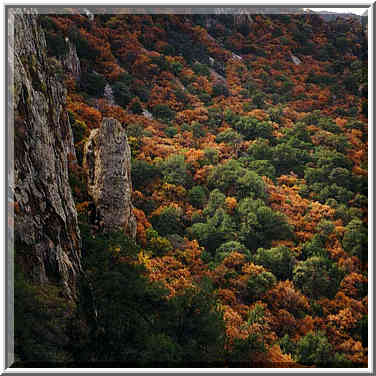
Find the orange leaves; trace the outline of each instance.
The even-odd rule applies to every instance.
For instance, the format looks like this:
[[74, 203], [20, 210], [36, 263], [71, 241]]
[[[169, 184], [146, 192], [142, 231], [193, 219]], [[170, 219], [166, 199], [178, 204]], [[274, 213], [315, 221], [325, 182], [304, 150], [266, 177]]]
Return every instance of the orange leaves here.
[[137, 240], [144, 246], [145, 246], [147, 241], [146, 236], [146, 229], [150, 227], [151, 225], [147, 219], [144, 212], [142, 210], [135, 208], [133, 208], [133, 212], [136, 218], [137, 222]]
[[249, 116], [255, 117], [256, 118], [261, 121], [267, 120], [269, 119], [269, 115], [264, 111], [260, 109], [256, 109], [249, 112]]
[[171, 256], [163, 256], [163, 257], [151, 259], [148, 263], [147, 268], [149, 272], [148, 276], [151, 281], [155, 281], [162, 282], [169, 291], [170, 293], [168, 297], [174, 296], [179, 290], [181, 291], [187, 288], [193, 287], [193, 282], [191, 278], [191, 274], [188, 269], [179, 261], [175, 257]]
[[368, 171], [363, 169], [358, 166], [354, 166], [352, 170], [353, 173], [358, 175], [367, 176], [368, 176]]
[[305, 92], [305, 90], [306, 90], [304, 86], [300, 84], [296, 85], [293, 89], [293, 94], [296, 95], [296, 96], [301, 94]]
[[343, 129], [347, 122], [347, 119], [345, 119], [337, 117], [335, 120], [336, 125]]
[[367, 353], [366, 349], [364, 349], [360, 341], [356, 341], [352, 338], [350, 338], [337, 347], [337, 350], [346, 353], [347, 357], [356, 364], [363, 363], [365, 367], [367, 364]]
[[125, 72], [126, 71], [117, 64], [117, 63], [111, 61], [107, 61], [102, 63], [103, 68], [103, 72], [106, 77], [111, 81], [117, 81], [115, 80], [119, 78], [119, 76]]
[[353, 272], [349, 274], [342, 280], [340, 287], [341, 291], [342, 291], [348, 296], [354, 298], [358, 298], [363, 295], [365, 291], [364, 291], [367, 287], [367, 278], [360, 274]]
[[111, 47], [107, 40], [106, 41], [103, 37], [99, 38], [91, 33], [87, 32], [84, 28], [80, 28], [80, 32], [81, 36], [85, 39], [91, 48], [95, 50], [99, 53], [99, 56], [98, 61], [115, 61], [115, 59], [111, 51]]
[[298, 291], [296, 291], [292, 282], [288, 280], [284, 281], [280, 281], [273, 289], [268, 292], [266, 299], [270, 305], [274, 310], [284, 309], [289, 312], [296, 313], [300, 311], [307, 311], [310, 306], [307, 298], [303, 294]]
[[339, 266], [348, 272], [356, 272], [360, 271], [361, 267], [361, 264], [359, 258], [355, 256], [349, 257], [347, 254], [346, 256], [341, 258], [338, 262]]
[[[168, 206], [172, 206], [177, 209], [181, 210], [180, 206], [175, 202], [181, 202], [186, 195], [186, 191], [184, 187], [173, 185], [175, 184], [164, 183], [157, 189], [153, 192], [152, 197], [155, 200], [165, 204]], [[157, 210], [152, 213], [154, 214], [159, 214], [163, 207], [161, 205]], [[171, 205], [167, 204], [171, 203]]]
[[300, 336], [304, 336], [308, 334], [310, 332], [312, 332], [315, 327], [315, 322], [316, 320], [311, 317], [313, 316], [307, 315], [305, 317], [297, 321], [297, 331], [299, 332]]
[[179, 124], [188, 123], [189, 125], [192, 121], [196, 121], [200, 123], [205, 123], [208, 119], [208, 112], [206, 108], [202, 107], [197, 107], [199, 108], [183, 110], [176, 115], [176, 122]]
[[[259, 274], [266, 271], [264, 267], [260, 265], [256, 265], [252, 263], [247, 263], [242, 267], [242, 271], [243, 273], [251, 275], [252, 274]], [[239, 260], [239, 261], [244, 259], [245, 256], [241, 254], [236, 253], [232, 253], [232, 259]], [[241, 255], [241, 257], [237, 256], [240, 255]]]
[[[165, 158], [172, 154], [176, 153], [177, 149], [176, 141], [170, 139], [159, 137], [155, 135], [152, 137], [142, 137], [143, 144], [141, 148], [141, 153], [142, 151], [144, 158], [142, 159], [147, 159], [148, 157], [152, 159], [156, 157]], [[157, 132], [154, 130], [155, 134]]]
[[89, 202], [87, 201], [85, 201], [81, 203], [77, 203], [76, 206], [77, 213], [80, 214], [85, 213], [87, 211], [89, 204]]
[[356, 326], [357, 322], [361, 317], [359, 313], [354, 315], [354, 312], [348, 308], [343, 308], [345, 309], [340, 310], [338, 314], [336, 315], [330, 315], [328, 316], [329, 324], [335, 325], [340, 331], [344, 332], [348, 332], [348, 331]]
[[229, 214], [233, 213], [237, 205], [237, 201], [235, 197], [226, 197], [225, 202], [226, 207]]
[[[269, 120], [268, 110], [256, 109], [245, 105], [259, 89], [267, 94], [267, 108], [278, 99], [279, 89], [275, 99], [266, 80], [271, 79], [275, 87], [281, 88], [283, 83], [275, 76], [283, 74], [292, 84], [291, 97], [287, 97], [277, 123], [272, 123], [274, 137], [286, 137], [285, 128], [292, 128], [315, 108], [320, 109], [322, 115], [330, 115], [346, 136], [351, 146], [345, 153], [354, 163], [353, 174], [366, 176], [367, 156], [366, 127], [354, 123], [355, 130], [349, 126], [350, 117], [338, 117], [334, 112], [338, 107], [338, 102], [328, 107], [332, 94], [325, 85], [306, 84], [307, 74], [312, 70], [321, 77], [327, 70], [330, 62], [317, 62], [313, 56], [304, 56], [304, 63], [296, 67], [288, 58], [295, 43], [287, 30], [292, 29], [296, 24], [278, 26], [284, 35], [284, 46], [279, 36], [269, 40], [271, 30], [277, 31], [275, 25], [264, 16], [252, 17], [254, 22], [247, 37], [235, 33], [225, 41], [242, 50], [262, 39], [266, 43], [262, 48], [268, 52], [263, 58], [252, 53], [240, 59], [217, 43], [218, 35], [225, 35], [227, 30], [220, 22], [213, 26], [213, 37], [203, 28], [190, 23], [188, 16], [171, 15], [156, 25], [154, 17], [143, 15], [114, 16], [106, 21], [94, 22], [89, 32], [86, 28], [87, 18], [79, 16], [71, 21], [66, 18], [57, 18], [57, 27], [67, 32], [72, 23], [84, 28], [80, 32], [87, 40], [90, 48], [98, 55], [97, 61], [88, 63], [82, 69], [92, 68], [104, 75], [112, 85], [126, 69], [131, 79], [129, 86], [131, 93], [140, 93], [144, 108], [164, 103], [177, 113], [174, 120], [164, 122], [131, 113], [130, 105], [123, 107], [112, 105], [105, 99], [88, 100], [77, 93], [79, 87], [74, 80], [67, 78], [66, 82], [69, 92], [68, 109], [72, 111], [77, 121], [84, 121], [89, 129], [98, 127], [103, 116], [114, 117], [126, 126], [137, 125], [140, 130], [136, 138], [129, 138], [134, 158], [143, 159], [156, 166], [172, 154], [182, 153], [196, 185], [206, 186], [212, 166], [234, 156], [234, 146], [216, 143], [216, 134], [236, 124], [225, 114], [227, 109], [240, 116], [246, 114], [262, 121]], [[345, 229], [340, 221], [334, 222], [335, 209], [303, 197], [299, 193], [306, 181], [293, 174], [277, 177], [277, 183], [263, 177], [268, 193], [267, 206], [286, 215], [296, 235], [292, 240], [271, 241], [272, 246], [286, 246], [301, 259], [303, 244], [320, 231], [318, 225], [322, 219], [328, 219], [336, 226], [323, 247], [327, 249], [327, 256], [347, 273], [335, 298], [316, 301], [322, 308], [323, 315], [319, 318], [307, 316], [302, 319], [300, 315], [316, 312], [316, 307], [289, 281], [280, 281], [263, 296], [264, 323], [250, 323], [247, 313], [255, 307], [247, 305], [247, 296], [250, 277], [265, 272], [267, 268], [253, 264], [241, 252], [233, 252], [220, 261], [224, 255], [214, 255], [211, 269], [200, 257], [208, 261], [209, 257], [196, 242], [169, 237], [170, 248], [164, 252], [147, 253], [152, 247], [153, 240], [147, 239], [147, 229], [151, 226], [144, 212], [136, 207], [134, 213], [137, 219], [137, 240], [147, 251], [140, 252], [138, 261], [145, 265], [151, 280], [160, 282], [169, 289], [170, 296], [182, 293], [207, 275], [212, 279], [221, 308], [224, 313], [230, 345], [235, 338], [246, 338], [252, 333], [275, 331], [279, 337], [286, 333], [294, 340], [318, 328], [326, 330], [329, 323], [331, 344], [342, 347], [348, 356], [356, 356], [355, 348], [360, 353], [365, 352], [358, 343], [345, 336], [354, 326], [355, 321], [367, 311], [362, 287], [368, 281], [361, 272], [359, 258], [344, 253], [340, 242]], [[188, 201], [187, 186], [166, 184], [157, 175], [142, 192], [134, 192], [133, 197], [137, 207], [147, 208], [150, 200], [150, 211], [154, 216], [169, 206], [177, 208], [185, 227], [204, 218], [203, 210], [196, 210]], [[167, 42], [165, 24], [176, 26], [197, 43], [206, 46], [210, 57], [210, 76], [198, 75], [190, 68], [195, 62], [187, 63], [182, 56], [162, 56], [173, 51]], [[315, 147], [324, 144], [331, 148], [338, 146], [327, 141], [333, 134], [319, 128], [312, 115], [312, 121], [306, 127]], [[211, 98], [213, 82], [225, 80], [217, 74], [224, 67], [226, 71], [225, 79], [232, 96]], [[277, 344], [266, 353], [272, 360], [292, 362], [291, 357], [282, 354]], [[238, 204], [236, 197], [227, 196], [225, 200], [225, 209], [228, 215], [235, 215]], [[239, 156], [247, 155], [246, 150], [255, 141], [244, 141], [237, 145]], [[326, 33], [317, 35], [315, 30], [313, 39], [321, 45], [326, 45]], [[77, 204], [78, 213], [87, 210], [87, 201]], [[202, 126], [202, 135], [196, 127], [195, 121]], [[343, 98], [349, 102], [356, 98], [348, 96]], [[248, 87], [250, 81], [255, 83], [254, 88]], [[349, 109], [349, 105], [340, 105], [342, 109]], [[235, 236], [235, 241], [242, 241], [239, 236]], [[154, 213], [152, 208], [159, 207]]]
[[297, 321], [291, 313], [284, 309], [279, 309], [278, 311], [274, 313], [275, 319], [273, 322], [273, 328], [279, 335], [280, 336], [284, 336], [282, 335], [287, 334], [292, 335], [296, 330]]
[[77, 119], [85, 122], [88, 127], [92, 129], [100, 127], [101, 119], [102, 121], [102, 114], [96, 109], [87, 105], [87, 104], [80, 102], [74, 102], [68, 101], [67, 109], [75, 114]]
[[243, 324], [243, 320], [239, 313], [235, 312], [230, 306], [226, 305], [222, 306], [223, 312], [223, 317], [226, 324], [226, 333], [230, 340], [230, 343], [232, 343], [234, 339], [243, 339], [247, 338], [249, 334], [247, 330], [242, 328]]
[[266, 182], [272, 209], [282, 212], [288, 217], [288, 222], [295, 227], [295, 232], [299, 240], [304, 241], [309, 240], [313, 235], [317, 225], [323, 218], [332, 219], [335, 212], [333, 208], [315, 201], [312, 202], [307, 199], [303, 199], [299, 194], [299, 185], [303, 183], [303, 180], [299, 180], [296, 176], [292, 175], [287, 176], [285, 175], [280, 177], [278, 181], [283, 186], [276, 186], [269, 180], [263, 180]]
[[199, 280], [204, 274], [206, 269], [201, 260], [201, 250], [196, 241], [188, 241], [184, 239], [184, 250], [174, 250], [174, 256], [170, 255], [150, 259], [147, 264], [148, 276], [151, 281], [160, 281], [170, 292], [169, 297], [182, 293], [188, 288], [195, 288], [194, 282]]
[[199, 161], [202, 161], [205, 155], [204, 151], [199, 149], [189, 149], [189, 150], [185, 152], [185, 161], [190, 164], [196, 169], [199, 168], [200, 164]]
[[236, 298], [235, 294], [232, 290], [228, 289], [218, 289], [217, 292], [216, 291], [218, 297], [223, 304], [233, 306], [236, 304]]
[[357, 313], [366, 314], [368, 310], [365, 302], [354, 299], [346, 295], [343, 291], [339, 291], [336, 295], [334, 299], [330, 300], [325, 298], [317, 302], [322, 305], [326, 312], [336, 313], [345, 308], [349, 308], [353, 313], [353, 314]]
[[194, 181], [201, 184], [205, 183], [210, 172], [213, 167], [212, 165], [207, 165], [197, 170], [194, 176]]
[[267, 356], [268, 360], [268, 364], [272, 363], [277, 365], [277, 367], [292, 367], [294, 362], [290, 354], [283, 354], [278, 344], [273, 345], [269, 350]]

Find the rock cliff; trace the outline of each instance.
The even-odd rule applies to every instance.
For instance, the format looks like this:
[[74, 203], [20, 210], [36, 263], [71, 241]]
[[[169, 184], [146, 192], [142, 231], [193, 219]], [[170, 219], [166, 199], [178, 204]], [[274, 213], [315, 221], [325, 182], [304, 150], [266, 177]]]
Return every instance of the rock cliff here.
[[130, 171], [130, 162], [131, 154], [125, 130], [117, 120], [110, 118], [104, 118], [100, 128], [93, 130], [85, 146], [83, 163], [88, 175], [88, 191], [92, 198], [95, 204], [96, 216], [100, 229], [105, 232], [118, 231], [123, 231], [132, 237], [135, 237], [136, 231], [136, 221], [133, 212], [133, 207], [131, 201], [131, 197], [132, 189]]
[[41, 283], [51, 282], [63, 286], [64, 293], [71, 298], [75, 297], [77, 277], [81, 270], [80, 253], [80, 237], [75, 206], [69, 184], [68, 169], [68, 159], [75, 159], [72, 133], [65, 107], [65, 91], [54, 75], [48, 63], [45, 35], [37, 22], [37, 14], [31, 10], [16, 9], [12, 11], [14, 30], [14, 43], [9, 50], [14, 63], [10, 65], [14, 78], [13, 89], [14, 137], [14, 196], [15, 206], [14, 231], [15, 241], [22, 251], [16, 248], [16, 257], [21, 257], [26, 270], [34, 281]]

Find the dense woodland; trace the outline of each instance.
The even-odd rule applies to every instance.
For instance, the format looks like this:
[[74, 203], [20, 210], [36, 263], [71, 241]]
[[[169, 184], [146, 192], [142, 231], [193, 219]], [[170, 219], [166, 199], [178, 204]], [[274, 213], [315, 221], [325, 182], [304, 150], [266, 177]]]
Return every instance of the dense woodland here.
[[[78, 302], [67, 302], [53, 285], [33, 286], [16, 265], [15, 294], [15, 323], [16, 353], [20, 362], [49, 362], [68, 365], [167, 367], [219, 366], [230, 367], [367, 367], [368, 337], [367, 313], [368, 255], [367, 212], [368, 161], [367, 42], [366, 25], [353, 18], [337, 18], [327, 22], [317, 14], [254, 14], [250, 15], [211, 14], [79, 14], [72, 10], [69, 14], [39, 16], [46, 36], [50, 68], [67, 90], [67, 109], [73, 130], [77, 161], [70, 167], [70, 179], [80, 223], [83, 271]], [[135, 242], [121, 233], [104, 234], [92, 219], [92, 206], [82, 165], [83, 147], [92, 129], [98, 128], [103, 117], [115, 117], [126, 129], [132, 154], [133, 204], [138, 226]], [[62, 64], [70, 42], [75, 46], [82, 67], [79, 78], [65, 72]]]

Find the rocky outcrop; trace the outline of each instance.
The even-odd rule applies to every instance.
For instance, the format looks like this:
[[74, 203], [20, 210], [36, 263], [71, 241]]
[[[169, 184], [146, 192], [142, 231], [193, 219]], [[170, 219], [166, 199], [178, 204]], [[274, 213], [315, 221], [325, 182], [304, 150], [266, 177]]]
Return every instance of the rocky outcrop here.
[[55, 79], [54, 72], [49, 68], [45, 36], [37, 21], [37, 14], [30, 10], [14, 9], [10, 18], [14, 27], [14, 44], [10, 45], [9, 54], [14, 63], [9, 65], [14, 78], [13, 84], [12, 111], [14, 115], [14, 182], [13, 186], [15, 206], [14, 231], [15, 242], [22, 248], [22, 255], [16, 247], [16, 257], [21, 257], [25, 268], [35, 282], [43, 283], [50, 282], [63, 286], [63, 292], [71, 298], [75, 297], [77, 277], [81, 270], [80, 255], [80, 237], [75, 206], [69, 184], [68, 169], [68, 159], [75, 159], [72, 133], [65, 107], [65, 91], [60, 83]]
[[73, 77], [77, 80], [79, 79], [81, 72], [81, 70], [80, 61], [78, 57], [75, 45], [66, 38], [67, 48], [67, 53], [64, 57], [62, 62], [65, 70], [72, 74]]
[[117, 120], [110, 118], [104, 118], [100, 128], [92, 131], [88, 140], [85, 145], [83, 165], [87, 172], [88, 180], [88, 191], [94, 202], [96, 213], [96, 220], [102, 232], [123, 231], [132, 237], [135, 237], [136, 231], [136, 221], [133, 212], [133, 207], [131, 201], [132, 186], [130, 173], [131, 169], [130, 162], [131, 154], [125, 130]]
[[300, 65], [302, 63], [300, 59], [292, 54], [290, 52], [290, 56], [292, 60], [295, 65]]
[[245, 11], [240, 14], [235, 14], [234, 17], [234, 21], [235, 25], [239, 25], [246, 24], [250, 25], [254, 22], [251, 16], [248, 11]]

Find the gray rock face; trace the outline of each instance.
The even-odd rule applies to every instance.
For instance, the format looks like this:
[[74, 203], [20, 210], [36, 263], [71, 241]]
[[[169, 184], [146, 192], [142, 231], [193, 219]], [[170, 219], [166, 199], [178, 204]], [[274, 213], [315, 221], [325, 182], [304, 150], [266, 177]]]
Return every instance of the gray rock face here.
[[292, 60], [295, 65], [300, 65], [302, 63], [300, 59], [297, 57], [291, 54], [290, 55], [290, 56]]
[[110, 103], [108, 104], [114, 105], [115, 103], [114, 97], [113, 95], [113, 91], [110, 85], [108, 84], [107, 83], [104, 89], [104, 98]]
[[148, 119], [153, 120], [153, 116], [148, 110], [144, 109], [143, 110], [142, 115]]
[[132, 237], [136, 236], [136, 222], [131, 201], [132, 186], [130, 173], [131, 169], [130, 162], [131, 154], [125, 130], [117, 120], [110, 118], [104, 118], [100, 128], [92, 131], [88, 140], [85, 145], [83, 165], [87, 172], [88, 178], [88, 191], [93, 199], [96, 209], [96, 216], [98, 220], [100, 229], [105, 232], [118, 231], [123, 231]]
[[79, 79], [81, 72], [80, 60], [79, 60], [76, 49], [75, 45], [69, 41], [68, 37], [67, 39], [68, 51], [62, 62], [65, 69], [72, 74], [73, 77], [77, 80]]
[[14, 240], [21, 243], [25, 254], [20, 255], [27, 270], [35, 282], [44, 283], [48, 281], [62, 285], [64, 293], [71, 298], [75, 297], [77, 277], [81, 270], [80, 253], [80, 236], [77, 220], [77, 215], [68, 179], [68, 159], [75, 159], [73, 140], [69, 119], [65, 110], [65, 91], [49, 69], [46, 53], [46, 42], [44, 34], [37, 22], [37, 15], [32, 10], [22, 12], [18, 9], [13, 11], [14, 21], [14, 44], [10, 50], [14, 62], [13, 67], [14, 78], [13, 93], [14, 135], [14, 199], [16, 206], [14, 222]]

